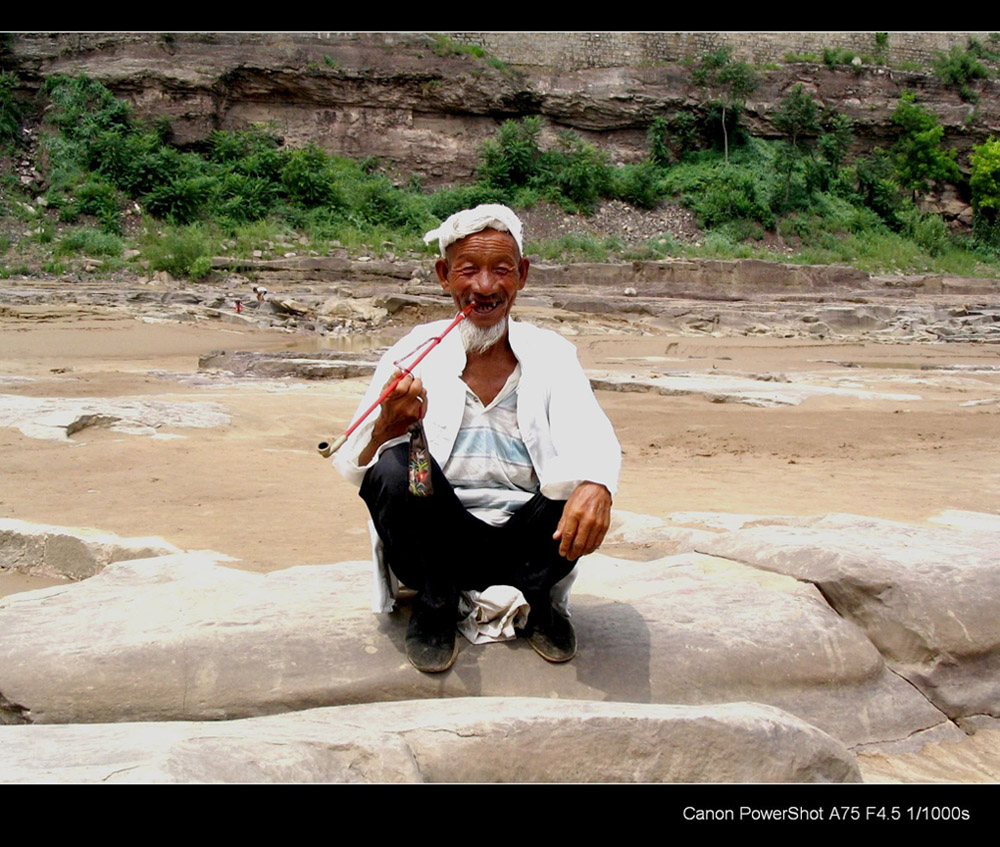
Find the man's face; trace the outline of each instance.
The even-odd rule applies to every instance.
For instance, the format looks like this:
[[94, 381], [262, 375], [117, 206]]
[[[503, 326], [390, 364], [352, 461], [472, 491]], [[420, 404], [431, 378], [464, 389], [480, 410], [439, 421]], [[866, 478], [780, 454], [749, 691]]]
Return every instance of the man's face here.
[[476, 306], [466, 319], [477, 327], [488, 328], [506, 319], [516, 298], [517, 292], [525, 286], [529, 261], [520, 257], [515, 240], [507, 233], [488, 228], [459, 240], [446, 249], [446, 258], [437, 260], [436, 270], [444, 290], [450, 293], [460, 310], [472, 302]]

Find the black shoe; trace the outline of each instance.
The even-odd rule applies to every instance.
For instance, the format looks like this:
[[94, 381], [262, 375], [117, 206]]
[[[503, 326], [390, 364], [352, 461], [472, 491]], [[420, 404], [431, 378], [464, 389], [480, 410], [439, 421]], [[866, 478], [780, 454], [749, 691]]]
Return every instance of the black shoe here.
[[455, 614], [449, 605], [446, 609], [432, 609], [423, 604], [418, 596], [413, 604], [405, 640], [407, 658], [414, 667], [425, 673], [438, 673], [448, 670], [454, 663], [458, 654], [458, 650]]
[[567, 662], [575, 656], [577, 649], [577, 642], [574, 628], [570, 620], [554, 608], [540, 610], [542, 614], [537, 615], [533, 610], [529, 615], [529, 623], [527, 639], [532, 648], [543, 658], [550, 662], [557, 663]]

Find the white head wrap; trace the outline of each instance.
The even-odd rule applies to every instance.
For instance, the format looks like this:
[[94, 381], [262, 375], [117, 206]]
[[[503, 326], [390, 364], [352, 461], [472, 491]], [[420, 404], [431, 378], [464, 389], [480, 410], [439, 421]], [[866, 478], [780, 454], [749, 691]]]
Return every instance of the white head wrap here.
[[440, 256], [444, 258], [446, 249], [449, 245], [463, 238], [488, 228], [509, 233], [515, 240], [519, 252], [523, 257], [522, 223], [513, 211], [505, 205], [497, 204], [484, 204], [471, 209], [462, 210], [450, 216], [439, 227], [424, 234], [424, 242], [429, 245], [436, 239], [439, 245]]

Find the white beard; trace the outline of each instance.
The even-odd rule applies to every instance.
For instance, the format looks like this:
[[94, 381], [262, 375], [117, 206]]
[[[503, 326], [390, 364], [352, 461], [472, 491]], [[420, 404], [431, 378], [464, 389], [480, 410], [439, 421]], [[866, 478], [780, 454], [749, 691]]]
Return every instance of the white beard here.
[[506, 336], [507, 327], [507, 319], [505, 315], [501, 321], [489, 328], [482, 328], [478, 327], [468, 320], [464, 320], [458, 325], [465, 349], [467, 353], [483, 353]]

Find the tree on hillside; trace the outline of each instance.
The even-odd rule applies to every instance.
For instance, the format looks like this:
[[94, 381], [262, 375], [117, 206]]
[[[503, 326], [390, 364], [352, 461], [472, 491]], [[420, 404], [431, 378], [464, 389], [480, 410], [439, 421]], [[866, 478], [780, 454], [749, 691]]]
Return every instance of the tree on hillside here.
[[933, 182], [956, 181], [961, 177], [956, 161], [956, 151], [942, 148], [943, 129], [934, 113], [916, 102], [912, 92], [904, 91], [890, 120], [902, 131], [891, 149], [898, 181], [905, 188], [911, 191], [914, 200], [921, 194], [927, 194]]
[[805, 92], [802, 84], [798, 83], [790, 93], [782, 100], [778, 110], [775, 114], [773, 120], [776, 127], [790, 137], [790, 143], [797, 151], [801, 151], [805, 136], [810, 133], [814, 134], [820, 130], [819, 115], [819, 109], [815, 101]]
[[737, 125], [740, 112], [744, 106], [748, 97], [755, 91], [759, 84], [756, 73], [749, 64], [732, 60], [732, 47], [724, 46], [702, 56], [697, 67], [692, 71], [692, 80], [698, 86], [708, 92], [710, 99], [708, 104], [721, 110], [721, 127], [723, 136], [725, 162], [729, 162], [729, 124], [731, 120], [733, 130]]
[[781, 102], [778, 110], [773, 117], [773, 124], [790, 138], [779, 151], [776, 167], [785, 177], [785, 205], [790, 204], [792, 176], [804, 154], [806, 149], [805, 140], [808, 135], [820, 132], [819, 108], [813, 99], [804, 90], [803, 86], [800, 82]]
[[974, 216], [974, 226], [977, 237], [1000, 247], [1000, 167], [1000, 140], [992, 137], [988, 141], [974, 147], [970, 159], [972, 170], [970, 178], [971, 200]]

